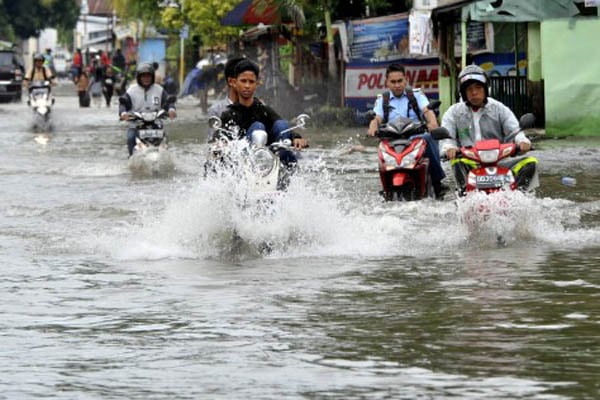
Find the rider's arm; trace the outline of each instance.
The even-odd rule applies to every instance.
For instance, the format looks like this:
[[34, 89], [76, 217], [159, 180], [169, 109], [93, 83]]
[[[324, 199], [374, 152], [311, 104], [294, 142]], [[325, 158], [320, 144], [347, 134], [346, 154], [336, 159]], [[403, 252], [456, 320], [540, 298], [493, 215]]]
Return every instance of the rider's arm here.
[[457, 128], [455, 118], [455, 114], [457, 105], [453, 105], [445, 112], [442, 118], [441, 126], [446, 128], [449, 132], [450, 138], [442, 140], [439, 144], [440, 150], [440, 154], [449, 158], [454, 158], [456, 151], [458, 148], [456, 137]]
[[119, 101], [119, 115], [120, 119], [124, 120], [128, 119], [128, 112], [131, 110], [132, 106], [132, 102], [129, 93], [125, 93], [122, 97], [124, 100], [123, 102]]
[[517, 144], [525, 143], [530, 144], [530, 140], [528, 139], [523, 131], [521, 131], [519, 123], [515, 115], [506, 105], [500, 104], [500, 108], [499, 110], [504, 136], [514, 136], [514, 142]]
[[161, 99], [161, 104], [163, 105], [163, 109], [168, 112], [170, 118], [175, 118], [176, 116], [176, 110], [175, 101], [169, 101], [169, 97], [166, 91], [166, 90], [163, 89]]
[[439, 126], [436, 115], [434, 111], [428, 108], [429, 102], [427, 98], [423, 93], [419, 91], [414, 91], [419, 108], [422, 112], [426, 122], [428, 130], [431, 130]]
[[374, 136], [379, 126], [383, 121], [383, 104], [382, 96], [378, 96], [375, 102], [373, 109], [375, 116], [369, 123], [369, 125], [367, 134], [370, 136]]

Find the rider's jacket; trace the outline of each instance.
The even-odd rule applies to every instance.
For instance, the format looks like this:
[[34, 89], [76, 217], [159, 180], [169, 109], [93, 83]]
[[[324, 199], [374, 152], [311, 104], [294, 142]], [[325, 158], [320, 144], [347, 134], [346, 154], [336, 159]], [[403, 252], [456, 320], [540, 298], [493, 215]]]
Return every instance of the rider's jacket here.
[[443, 116], [441, 126], [447, 128], [452, 139], [446, 139], [440, 142], [440, 149], [442, 154], [445, 154], [448, 149], [464, 146], [473, 146], [477, 141], [485, 139], [498, 139], [503, 143], [511, 142], [513, 141], [518, 144], [522, 142], [529, 142], [529, 140], [523, 132], [519, 132], [519, 123], [513, 112], [506, 106], [500, 102], [492, 98], [488, 97], [485, 105], [476, 111], [463, 102], [452, 105]]
[[24, 80], [32, 81], [43, 81], [50, 80], [54, 78], [52, 73], [51, 70], [44, 66], [44, 67], [39, 68], [33, 67], [29, 72], [24, 78]]
[[[121, 104], [119, 106], [119, 115], [130, 111], [139, 112], [150, 111], [148, 112], [156, 111], [163, 109], [166, 111], [175, 110], [175, 104], [168, 101], [168, 95], [161, 85], [153, 84], [147, 89], [144, 89], [141, 85], [133, 84], [123, 96], [127, 105]], [[136, 122], [130, 122], [129, 127], [136, 128]]]
[[270, 107], [264, 104], [255, 97], [253, 103], [249, 108], [239, 103], [235, 103], [228, 106], [226, 110], [222, 113], [221, 118], [224, 126], [228, 128], [235, 126], [239, 127], [239, 132], [242, 137], [254, 122], [260, 122], [264, 124], [267, 132], [271, 132], [274, 122], [282, 118]]

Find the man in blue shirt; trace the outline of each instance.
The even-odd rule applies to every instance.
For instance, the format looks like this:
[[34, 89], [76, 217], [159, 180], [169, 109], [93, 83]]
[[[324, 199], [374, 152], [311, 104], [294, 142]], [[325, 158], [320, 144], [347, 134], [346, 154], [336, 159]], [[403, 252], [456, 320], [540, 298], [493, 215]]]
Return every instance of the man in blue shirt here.
[[[373, 109], [376, 115], [370, 122], [367, 135], [374, 136], [380, 124], [392, 121], [399, 117], [409, 118], [418, 123], [424, 118], [429, 130], [439, 127], [435, 113], [427, 108], [429, 101], [425, 95], [419, 90], [411, 90], [407, 85], [404, 66], [397, 64], [390, 64], [386, 70], [386, 85], [390, 92], [378, 96]], [[428, 143], [424, 154], [430, 159], [429, 170], [435, 193], [437, 198], [441, 198], [448, 190], [448, 186], [441, 181], [446, 176], [441, 165], [438, 145], [428, 132], [422, 136]], [[384, 104], [387, 98], [388, 113], [384, 109]]]

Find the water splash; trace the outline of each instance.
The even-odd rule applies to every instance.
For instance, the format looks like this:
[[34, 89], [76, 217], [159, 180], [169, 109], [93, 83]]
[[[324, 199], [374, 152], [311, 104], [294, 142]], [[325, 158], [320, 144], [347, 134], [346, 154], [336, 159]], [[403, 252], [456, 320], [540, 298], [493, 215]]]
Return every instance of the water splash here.
[[[235, 260], [258, 257], [282, 258], [305, 257], [423, 257], [449, 255], [468, 248], [498, 247], [498, 236], [502, 237], [506, 247], [521, 247], [533, 242], [580, 246], [600, 244], [600, 228], [581, 228], [577, 223], [582, 217], [582, 206], [566, 200], [545, 199], [517, 192], [509, 192], [490, 195], [479, 194], [445, 202], [431, 200], [403, 203], [384, 203], [376, 193], [355, 191], [356, 186], [340, 180], [325, 158], [313, 158], [295, 174], [287, 191], [259, 202], [251, 196], [251, 188], [233, 171], [179, 183], [160, 212], [142, 216], [139, 225], [127, 227], [126, 236], [134, 238], [134, 245], [116, 246], [115, 256], [126, 258], [149, 258], [180, 257], [230, 259]], [[486, 216], [477, 210], [482, 207], [490, 212]]]

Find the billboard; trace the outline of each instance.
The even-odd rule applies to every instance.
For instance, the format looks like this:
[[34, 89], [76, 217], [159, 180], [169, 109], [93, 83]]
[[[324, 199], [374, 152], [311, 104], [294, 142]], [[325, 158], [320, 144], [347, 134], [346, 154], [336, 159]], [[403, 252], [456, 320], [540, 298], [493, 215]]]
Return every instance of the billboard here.
[[349, 52], [349, 62], [346, 66], [344, 87], [345, 91], [345, 105], [360, 111], [365, 111], [372, 108], [377, 95], [385, 91], [385, 70], [390, 63], [401, 63], [406, 69], [406, 78], [413, 87], [422, 89], [429, 98], [438, 98], [438, 78], [439, 62], [438, 58], [413, 58], [409, 53], [408, 28], [408, 14], [397, 14], [389, 16], [349, 22], [347, 28]]

